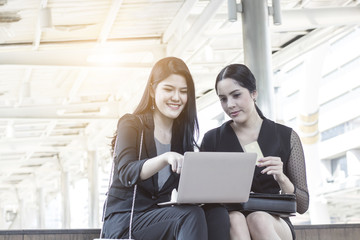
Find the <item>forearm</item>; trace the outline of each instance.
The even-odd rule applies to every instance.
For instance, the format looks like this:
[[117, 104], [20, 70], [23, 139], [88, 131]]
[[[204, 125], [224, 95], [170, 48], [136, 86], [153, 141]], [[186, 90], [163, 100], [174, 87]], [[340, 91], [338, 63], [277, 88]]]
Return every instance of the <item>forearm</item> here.
[[141, 180], [144, 180], [149, 178], [155, 174], [163, 168], [168, 164], [167, 161], [163, 155], [160, 155], [153, 158], [147, 160], [143, 165], [141, 170], [140, 175]]

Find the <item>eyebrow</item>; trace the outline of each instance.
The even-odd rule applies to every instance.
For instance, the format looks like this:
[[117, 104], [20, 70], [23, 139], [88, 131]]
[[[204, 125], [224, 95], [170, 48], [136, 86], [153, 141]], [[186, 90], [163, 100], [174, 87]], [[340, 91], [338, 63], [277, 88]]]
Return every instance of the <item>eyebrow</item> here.
[[[162, 86], [167, 87], [175, 88], [175, 86], [169, 84], [165, 84]], [[180, 87], [180, 89], [186, 89], [189, 87], [185, 86], [184, 87]]]
[[[228, 94], [230, 95], [238, 91], [240, 91], [240, 89], [236, 89], [232, 91]], [[224, 95], [218, 94], [220, 95], [217, 96], [226, 96]]]

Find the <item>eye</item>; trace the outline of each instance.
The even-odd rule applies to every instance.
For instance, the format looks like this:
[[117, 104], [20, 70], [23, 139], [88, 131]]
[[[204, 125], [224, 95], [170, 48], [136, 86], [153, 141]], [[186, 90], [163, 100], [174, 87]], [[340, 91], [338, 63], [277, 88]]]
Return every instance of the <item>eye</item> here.
[[182, 94], [187, 94], [188, 90], [187, 92], [187, 89], [184, 89], [180, 91]]
[[219, 98], [220, 102], [222, 102], [223, 103], [227, 101], [226, 97], [221, 97]]
[[234, 98], [239, 98], [241, 95], [241, 93], [236, 93], [234, 94], [233, 95]]
[[170, 88], [163, 88], [163, 90], [167, 92], [171, 92], [173, 90]]

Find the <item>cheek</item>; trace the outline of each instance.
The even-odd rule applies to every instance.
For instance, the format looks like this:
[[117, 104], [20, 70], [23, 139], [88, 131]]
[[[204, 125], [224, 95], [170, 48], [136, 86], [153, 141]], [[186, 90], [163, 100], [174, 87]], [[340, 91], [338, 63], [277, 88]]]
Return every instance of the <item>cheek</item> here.
[[246, 104], [250, 107], [254, 107], [254, 102], [252, 98], [248, 99], [247, 98]]
[[188, 98], [187, 94], [183, 94], [185, 95], [181, 95], [181, 99], [184, 105], [187, 103], [188, 99]]
[[227, 113], [228, 113], [228, 110], [227, 103], [223, 102], [221, 102], [221, 106], [224, 112]]

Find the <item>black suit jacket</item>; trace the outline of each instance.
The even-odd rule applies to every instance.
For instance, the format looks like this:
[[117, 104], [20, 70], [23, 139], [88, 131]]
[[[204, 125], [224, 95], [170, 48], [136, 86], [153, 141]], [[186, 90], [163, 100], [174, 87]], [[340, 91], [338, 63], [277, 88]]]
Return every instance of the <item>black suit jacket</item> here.
[[[135, 211], [144, 211], [153, 208], [158, 208], [157, 203], [162, 202], [169, 201], [173, 189], [178, 187], [179, 175], [171, 171], [171, 175], [160, 191], [158, 189], [158, 173], [145, 180], [140, 180], [140, 174], [143, 164], [147, 159], [155, 157], [157, 154], [154, 138], [154, 125], [152, 113], [136, 116], [132, 114], [127, 114], [119, 119], [117, 127], [117, 136], [115, 149], [113, 181], [109, 190], [105, 217], [113, 213], [127, 213], [131, 211], [134, 188], [134, 185], [137, 184], [137, 188], [135, 206]], [[183, 154], [184, 152], [180, 143], [182, 142], [181, 136], [172, 136], [171, 150]], [[142, 150], [140, 161], [138, 158], [141, 134], [142, 130], [144, 134]], [[142, 121], [138, 120], [140, 116]]]

